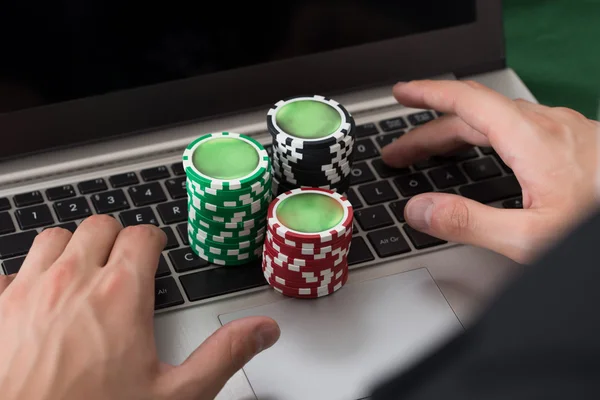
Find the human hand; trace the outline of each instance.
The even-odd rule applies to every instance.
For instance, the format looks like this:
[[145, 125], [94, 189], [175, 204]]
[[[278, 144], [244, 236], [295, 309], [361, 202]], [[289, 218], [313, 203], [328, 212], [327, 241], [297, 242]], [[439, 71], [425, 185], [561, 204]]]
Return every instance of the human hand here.
[[61, 228], [50, 228], [38, 235], [18, 274], [0, 277], [0, 382], [2, 400], [32, 399], [41, 400], [137, 400], [202, 400], [214, 398], [230, 377], [259, 352], [273, 345], [279, 336], [279, 328], [273, 320], [260, 317], [237, 320], [219, 329], [196, 349], [184, 363], [175, 367], [158, 361], [153, 329], [154, 301], [154, 279], [160, 254], [166, 243], [165, 235], [159, 228], [141, 225], [122, 229], [119, 223], [110, 216], [93, 216], [84, 221], [73, 234]]
[[523, 209], [497, 209], [454, 194], [428, 193], [415, 196], [406, 204], [405, 215], [408, 224], [420, 231], [445, 240], [487, 248], [521, 263], [531, 262], [538, 254], [551, 245], [593, 210], [598, 201], [598, 165], [600, 124], [570, 109], [548, 107], [519, 99], [514, 101], [478, 83], [454, 81], [415, 81], [394, 85], [393, 92], [398, 102], [406, 106], [438, 110], [445, 115], [407, 133], [383, 149], [382, 157], [385, 163], [393, 167], [404, 167], [431, 156], [448, 154], [467, 146], [492, 146], [499, 156], [513, 171], [522, 189]]

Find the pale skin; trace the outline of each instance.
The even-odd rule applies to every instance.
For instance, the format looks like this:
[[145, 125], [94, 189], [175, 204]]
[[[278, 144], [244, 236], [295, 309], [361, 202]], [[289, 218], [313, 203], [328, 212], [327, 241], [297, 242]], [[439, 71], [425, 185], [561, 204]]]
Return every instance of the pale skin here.
[[[0, 277], [0, 390], [3, 400], [31, 399], [42, 400], [134, 400], [138, 399], [199, 400], [213, 399], [230, 377], [258, 354], [276, 343], [281, 333], [276, 322], [266, 317], [254, 317], [235, 321], [218, 330], [180, 365], [167, 365], [158, 359], [153, 333], [154, 275], [166, 239], [162, 231], [152, 226], [123, 227], [109, 216], [93, 216], [84, 221], [74, 233], [58, 228], [49, 229], [38, 235], [19, 273]], [[596, 206], [598, 198], [598, 146], [599, 124], [571, 110], [545, 107], [522, 101], [513, 101], [475, 83], [418, 81], [394, 86], [394, 95], [403, 105], [441, 110], [446, 116], [408, 133], [384, 149], [383, 158], [389, 165], [401, 167], [435, 154], [444, 154], [468, 144], [493, 147], [514, 171], [523, 189], [524, 210], [502, 210], [479, 204], [454, 195], [427, 193], [410, 199], [405, 211], [408, 223], [422, 231], [450, 241], [475, 245], [500, 253], [518, 262], [528, 262]]]

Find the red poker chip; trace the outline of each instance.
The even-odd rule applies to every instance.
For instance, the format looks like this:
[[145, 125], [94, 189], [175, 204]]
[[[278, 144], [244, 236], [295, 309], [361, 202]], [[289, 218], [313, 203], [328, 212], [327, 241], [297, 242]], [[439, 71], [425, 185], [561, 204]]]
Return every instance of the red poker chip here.
[[265, 237], [269, 238], [271, 242], [280, 247], [288, 249], [293, 252], [308, 255], [329, 253], [334, 249], [347, 246], [352, 239], [352, 231], [348, 231], [346, 235], [342, 239], [323, 245], [315, 245], [305, 246], [301, 243], [289, 241], [284, 241], [267, 229]]
[[348, 273], [345, 273], [338, 282], [333, 283], [321, 289], [313, 288], [306, 288], [302, 289], [294, 288], [289, 288], [278, 284], [278, 283], [268, 279], [266, 280], [274, 290], [285, 296], [301, 299], [313, 299], [323, 297], [335, 293], [345, 285], [348, 279]]
[[302, 272], [302, 273], [291, 271], [275, 266], [271, 265], [265, 260], [263, 260], [262, 269], [264, 273], [269, 273], [273, 277], [285, 281], [283, 282], [279, 282], [287, 286], [298, 287], [305, 287], [302, 285], [307, 285], [307, 287], [313, 287], [322, 285], [334, 281], [336, 276], [339, 277], [342, 273], [348, 269], [347, 263], [341, 264], [336, 269], [328, 270], [325, 274], [308, 272]]
[[338, 246], [331, 248], [325, 248], [323, 253], [313, 253], [313, 250], [309, 249], [300, 249], [279, 244], [275, 242], [267, 235], [264, 241], [264, 245], [269, 247], [279, 254], [283, 254], [289, 258], [299, 258], [307, 260], [320, 260], [334, 258], [336, 254], [340, 254], [343, 250], [347, 250], [351, 242], [352, 237], [351, 236]]
[[278, 258], [274, 257], [263, 249], [262, 255], [263, 259], [268, 260], [268, 264], [284, 270], [289, 270], [290, 272], [294, 272], [298, 273], [302, 272], [311, 273], [318, 275], [323, 271], [328, 270], [334, 268], [338, 268], [342, 264], [348, 264], [348, 258], [346, 254], [338, 258], [334, 263], [330, 264], [314, 264], [314, 262], [309, 262], [302, 266], [295, 264], [290, 263], [283, 261]]
[[283, 239], [278, 235], [267, 225], [267, 234], [277, 243], [289, 247], [300, 249], [313, 250], [314, 252], [331, 247], [336, 247], [347, 240], [348, 238], [352, 236], [352, 230], [348, 230], [344, 235], [335, 240], [324, 243], [310, 243], [299, 241], [295, 241], [287, 239]]
[[[317, 259], [311, 259], [289, 256], [283, 253], [280, 253], [276, 251], [265, 242], [263, 246], [263, 254], [271, 257], [273, 262], [281, 266], [287, 265], [296, 266], [305, 270], [317, 270], [331, 268], [342, 262], [340, 260], [347, 257], [349, 253], [349, 249], [343, 249], [338, 253], [330, 255], [328, 257]], [[288, 268], [292, 270], [296, 268]]]
[[[344, 196], [332, 190], [317, 188], [298, 188], [283, 193], [276, 197], [270, 204], [267, 213], [267, 223], [274, 236], [278, 236], [283, 240], [287, 239], [296, 242], [305, 243], [326, 244], [344, 236], [348, 230], [352, 230], [353, 214], [353, 209], [349, 200]], [[335, 200], [342, 206], [344, 213], [342, 220], [338, 225], [329, 230], [317, 233], [306, 233], [293, 230], [285, 226], [278, 217], [277, 212], [277, 208], [285, 199], [304, 193], [316, 193], [325, 195]]]
[[271, 272], [267, 269], [263, 269], [263, 273], [266, 279], [273, 281], [285, 287], [292, 289], [314, 289], [322, 287], [329, 287], [330, 285], [340, 281], [343, 276], [348, 271], [344, 270], [339, 271], [337, 275], [331, 277], [321, 281], [313, 282], [297, 282], [284, 279], [278, 276]]

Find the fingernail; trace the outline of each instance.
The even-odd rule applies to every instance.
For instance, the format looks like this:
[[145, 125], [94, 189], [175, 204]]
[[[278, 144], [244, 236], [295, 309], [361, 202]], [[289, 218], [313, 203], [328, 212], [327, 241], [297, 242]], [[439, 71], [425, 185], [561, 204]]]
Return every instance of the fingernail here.
[[434, 203], [428, 198], [418, 198], [411, 201], [407, 204], [406, 213], [406, 218], [408, 223], [414, 228], [418, 230], [427, 230], [431, 223], [431, 219]]
[[279, 338], [280, 334], [280, 329], [276, 324], [268, 323], [270, 324], [265, 324], [260, 327], [255, 334], [256, 335], [255, 339], [257, 344], [257, 354], [268, 348], [274, 345]]

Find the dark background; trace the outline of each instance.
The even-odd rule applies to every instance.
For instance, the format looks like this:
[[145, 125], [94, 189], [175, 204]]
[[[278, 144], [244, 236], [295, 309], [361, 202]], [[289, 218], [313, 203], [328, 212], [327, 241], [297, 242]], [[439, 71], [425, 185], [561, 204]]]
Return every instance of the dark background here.
[[42, 1], [2, 0], [0, 8], [0, 31], [2, 58], [0, 65], [0, 113], [30, 107], [204, 74], [349, 46], [461, 24], [474, 20], [474, 1], [425, 0], [413, 1], [354, 0], [304, 1], [266, 1], [259, 5], [263, 12], [257, 13], [257, 2], [241, 2], [236, 5], [230, 1], [198, 2], [175, 0], [156, 2], [101, 0], [80, 0]]

